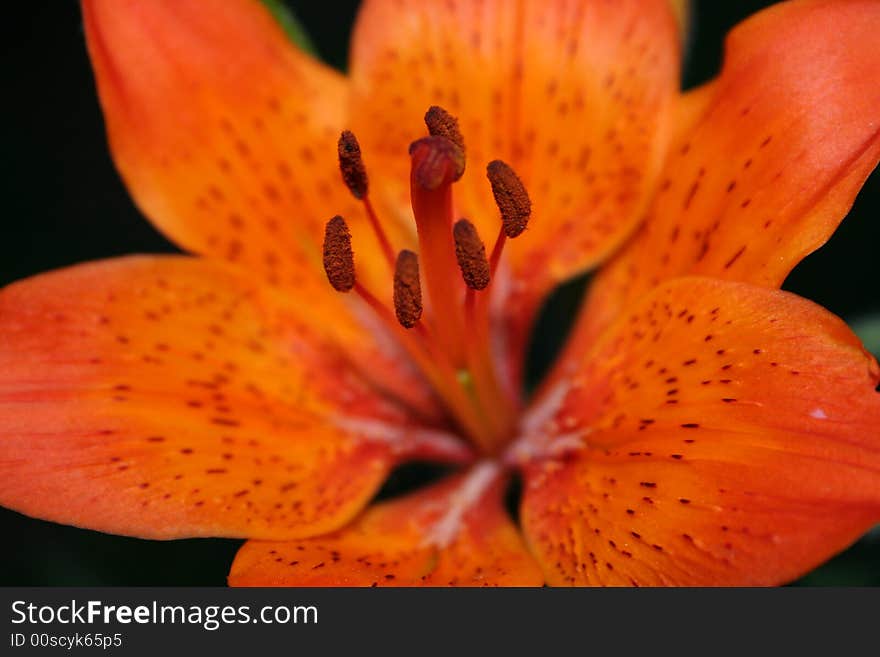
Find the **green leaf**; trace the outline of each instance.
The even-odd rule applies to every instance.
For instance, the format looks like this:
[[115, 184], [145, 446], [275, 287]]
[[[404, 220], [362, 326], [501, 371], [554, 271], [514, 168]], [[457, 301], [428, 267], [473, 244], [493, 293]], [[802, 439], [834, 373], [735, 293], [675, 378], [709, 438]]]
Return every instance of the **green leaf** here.
[[303, 26], [296, 18], [292, 12], [285, 4], [283, 0], [260, 0], [264, 6], [268, 9], [279, 23], [291, 41], [303, 51], [312, 55], [317, 56], [317, 51], [311, 39]]
[[877, 313], [864, 316], [850, 321], [849, 323], [852, 329], [864, 344], [866, 349], [871, 352], [874, 356], [880, 358], [880, 313]]

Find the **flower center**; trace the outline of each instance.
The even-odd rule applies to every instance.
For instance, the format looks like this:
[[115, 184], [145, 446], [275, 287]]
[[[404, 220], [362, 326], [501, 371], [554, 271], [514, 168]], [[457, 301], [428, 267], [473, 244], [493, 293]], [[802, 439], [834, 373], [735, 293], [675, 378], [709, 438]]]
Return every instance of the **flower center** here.
[[[324, 243], [324, 266], [330, 284], [339, 292], [355, 291], [395, 335], [430, 382], [460, 430], [486, 454], [495, 454], [514, 437], [520, 401], [517, 394], [502, 382], [492, 350], [489, 304], [491, 287], [507, 238], [515, 238], [524, 231], [531, 209], [529, 197], [519, 178], [507, 164], [496, 159], [487, 166], [487, 176], [502, 218], [497, 239], [489, 257], [475, 226], [467, 219], [454, 216], [453, 185], [465, 171], [465, 145], [456, 119], [440, 107], [430, 107], [424, 118], [430, 134], [410, 144], [410, 193], [418, 236], [418, 253], [407, 250], [396, 252], [369, 199], [368, 179], [357, 138], [349, 131], [342, 132], [337, 148], [343, 181], [354, 196], [361, 201], [393, 275], [393, 312], [356, 279], [351, 237], [344, 219], [337, 215], [326, 224]], [[423, 284], [427, 301], [423, 306]]]

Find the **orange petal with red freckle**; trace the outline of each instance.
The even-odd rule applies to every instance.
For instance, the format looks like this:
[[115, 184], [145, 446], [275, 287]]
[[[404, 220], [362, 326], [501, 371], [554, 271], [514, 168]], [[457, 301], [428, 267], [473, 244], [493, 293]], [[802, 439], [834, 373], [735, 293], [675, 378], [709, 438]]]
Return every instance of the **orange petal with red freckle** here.
[[426, 133], [422, 118], [429, 105], [440, 105], [456, 116], [464, 139], [468, 164], [463, 179], [454, 187], [460, 216], [467, 216], [488, 240], [497, 235], [501, 223], [484, 173], [486, 165], [497, 157], [511, 165], [524, 181], [534, 204], [528, 232], [506, 247], [521, 298], [510, 304], [511, 331], [527, 329], [542, 295], [556, 283], [603, 258], [629, 234], [640, 217], [662, 161], [670, 128], [670, 108], [678, 90], [679, 60], [678, 29], [668, 0], [568, 3], [542, 0], [435, 3], [417, 1], [367, 0], [357, 20], [352, 47], [352, 121], [366, 157], [373, 163], [374, 190], [387, 193], [389, 203], [403, 206], [408, 198], [408, 161], [401, 156], [415, 136]]
[[387, 274], [363, 209], [349, 194], [341, 180], [337, 160], [337, 139], [345, 124], [348, 93], [344, 77], [296, 49], [262, 3], [251, 0], [82, 0], [87, 40], [114, 160], [135, 201], [151, 221], [184, 249], [233, 262], [275, 285], [297, 287], [306, 276], [321, 276], [320, 247], [324, 221], [336, 214], [346, 215], [358, 246], [359, 275], [365, 283], [377, 265], [381, 274]]
[[237, 269], [185, 257], [131, 257], [75, 267], [16, 283], [0, 293], [0, 504], [28, 515], [107, 532], [153, 538], [223, 536], [286, 539], [335, 530], [361, 510], [396, 463], [411, 458], [468, 459], [467, 450], [443, 431], [427, 429], [420, 416], [378, 388], [376, 380], [388, 374], [412, 392], [421, 386], [396, 359], [374, 347], [367, 331], [342, 315], [325, 317], [321, 297], [303, 289], [295, 304], [241, 276]]
[[229, 574], [229, 584], [236, 586], [536, 586], [543, 584], [543, 577], [502, 506], [503, 489], [491, 466], [481, 465], [469, 472], [405, 497], [374, 506], [348, 527], [328, 535], [292, 542], [248, 541], [239, 552]]
[[544, 408], [533, 412], [531, 441], [522, 453], [528, 458], [522, 520], [527, 537], [552, 584], [770, 585], [791, 581], [847, 546], [880, 519], [880, 395], [875, 390], [880, 374], [877, 364], [842, 321], [812, 303], [788, 293], [732, 282], [691, 278], [666, 283], [621, 317], [582, 362], [579, 371], [544, 399]]
[[669, 158], [660, 191], [648, 213], [644, 227], [621, 254], [595, 280], [577, 337], [588, 346], [621, 309], [662, 281], [680, 275], [697, 274], [778, 287], [794, 266], [828, 239], [849, 210], [858, 192], [880, 157], [880, 51], [875, 47], [880, 24], [880, 3], [856, 0], [843, 2], [821, 1], [780, 3], [744, 22], [728, 36], [726, 61], [720, 77], [714, 82], [701, 117], [689, 132], [681, 135]]

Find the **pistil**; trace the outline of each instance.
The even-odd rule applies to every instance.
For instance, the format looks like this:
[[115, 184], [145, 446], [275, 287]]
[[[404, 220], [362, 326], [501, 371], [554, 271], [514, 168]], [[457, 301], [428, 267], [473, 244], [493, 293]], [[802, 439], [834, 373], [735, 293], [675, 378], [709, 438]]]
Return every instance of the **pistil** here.
[[452, 183], [464, 172], [463, 153], [450, 140], [440, 136], [430, 136], [414, 142], [410, 147], [411, 163], [411, 203], [417, 227], [420, 255], [423, 266], [423, 274], [431, 304], [432, 324], [443, 347], [457, 367], [465, 366], [465, 357], [462, 340], [465, 331], [462, 304], [464, 290], [458, 277], [452, 230], [453, 212]]

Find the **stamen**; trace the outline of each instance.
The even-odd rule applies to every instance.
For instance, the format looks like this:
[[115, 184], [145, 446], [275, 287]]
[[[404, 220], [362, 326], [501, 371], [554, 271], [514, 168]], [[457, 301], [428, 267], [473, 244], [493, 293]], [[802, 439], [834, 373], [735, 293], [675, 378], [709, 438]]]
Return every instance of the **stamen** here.
[[[521, 181], [509, 166], [497, 160], [486, 169], [502, 219], [498, 239], [490, 259], [474, 225], [467, 219], [454, 220], [453, 184], [465, 171], [465, 144], [456, 118], [439, 106], [432, 106], [424, 116], [430, 135], [411, 143], [410, 198], [418, 235], [419, 252], [394, 250], [370, 202], [368, 177], [358, 142], [352, 131], [342, 131], [337, 145], [341, 177], [353, 196], [363, 203], [366, 214], [393, 273], [393, 310], [356, 279], [350, 232], [342, 216], [333, 217], [325, 226], [323, 261], [329, 283], [339, 292], [354, 292], [407, 350], [464, 433], [487, 454], [497, 453], [514, 431], [519, 400], [498, 377], [490, 338], [489, 295], [483, 292], [491, 283], [505, 240], [524, 232], [532, 206]], [[430, 315], [423, 319], [422, 275], [429, 300]], [[455, 275], [459, 268], [465, 286]]]
[[[430, 135], [444, 137], [449, 140], [459, 148], [464, 156], [466, 151], [463, 137], [460, 131], [457, 118], [452, 115], [440, 106], [431, 106], [426, 113], [424, 119], [429, 131]], [[458, 174], [455, 180], [458, 180], [464, 172], [464, 164], [462, 164], [461, 170]]]
[[526, 228], [531, 212], [531, 202], [524, 185], [512, 168], [501, 160], [493, 160], [487, 167], [487, 176], [490, 182], [495, 200], [501, 214], [504, 234], [511, 239], [521, 234]]
[[409, 150], [413, 163], [412, 176], [419, 186], [428, 191], [436, 190], [443, 185], [447, 185], [458, 180], [464, 172], [465, 164], [464, 151], [448, 138], [441, 136], [430, 136], [417, 140], [411, 144]]
[[345, 184], [356, 199], [361, 200], [368, 194], [368, 180], [358, 141], [351, 131], [346, 130], [341, 133], [338, 143], [338, 154], [340, 170]]
[[325, 228], [323, 247], [323, 264], [328, 280], [333, 288], [340, 292], [348, 292], [353, 288], [356, 282], [353, 253], [351, 243], [351, 235], [344, 218], [338, 215], [328, 221]]
[[393, 269], [395, 258], [394, 251], [370, 201], [368, 194], [368, 179], [359, 144], [355, 136], [351, 131], [346, 130], [341, 133], [338, 143], [338, 154], [340, 170], [344, 182], [354, 197], [363, 202], [368, 218], [375, 234], [382, 248], [389, 266]]
[[453, 232], [456, 256], [465, 283], [471, 290], [483, 290], [489, 285], [490, 281], [489, 263], [486, 257], [485, 247], [478, 234], [474, 225], [466, 219], [461, 219], [454, 225]]
[[402, 326], [409, 329], [415, 326], [422, 314], [422, 302], [420, 285], [418, 256], [414, 252], [407, 250], [402, 250], [398, 256], [395, 269], [393, 295], [394, 306], [397, 319]]

